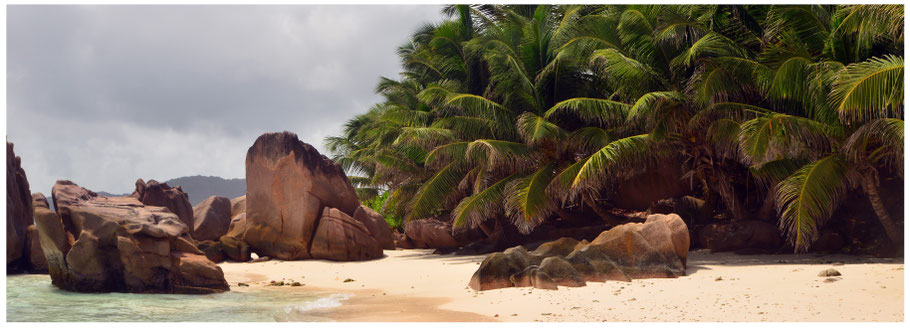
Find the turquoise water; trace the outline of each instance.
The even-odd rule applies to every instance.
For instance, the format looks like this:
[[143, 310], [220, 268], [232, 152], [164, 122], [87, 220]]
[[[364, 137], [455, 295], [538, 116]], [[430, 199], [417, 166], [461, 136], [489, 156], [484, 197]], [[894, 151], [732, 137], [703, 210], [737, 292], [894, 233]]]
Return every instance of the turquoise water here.
[[325, 318], [307, 315], [307, 310], [339, 306], [350, 295], [340, 294], [315, 294], [296, 291], [287, 287], [274, 287], [256, 288], [231, 286], [235, 290], [245, 290], [205, 295], [144, 294], [115, 293], [86, 294], [64, 291], [52, 286], [48, 275], [7, 275], [7, 321], [62, 321], [66, 322], [79, 321], [284, 321], [330, 321]]

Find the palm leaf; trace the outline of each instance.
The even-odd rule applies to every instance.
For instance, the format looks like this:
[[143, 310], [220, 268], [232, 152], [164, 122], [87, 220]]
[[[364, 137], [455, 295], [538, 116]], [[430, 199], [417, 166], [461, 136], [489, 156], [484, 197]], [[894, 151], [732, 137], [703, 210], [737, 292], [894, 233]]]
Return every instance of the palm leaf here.
[[448, 195], [456, 190], [459, 182], [466, 172], [461, 166], [454, 162], [443, 168], [421, 186], [414, 197], [410, 213], [406, 216], [406, 221], [424, 218], [430, 216], [434, 210], [440, 209]]
[[572, 98], [560, 102], [551, 107], [543, 116], [548, 119], [552, 118], [563, 112], [568, 112], [585, 122], [605, 126], [615, 124], [624, 121], [631, 106], [628, 104], [605, 99], [591, 98]]
[[837, 110], [842, 118], [852, 120], [866, 120], [874, 118], [902, 117], [902, 111], [904, 94], [903, 75], [903, 57], [888, 55], [882, 58], [872, 58], [866, 61], [849, 65], [837, 75], [829, 97], [833, 107]]
[[519, 134], [524, 141], [529, 145], [534, 146], [539, 145], [545, 142], [555, 142], [565, 136], [565, 131], [561, 128], [545, 119], [530, 112], [525, 112], [517, 118], [516, 126]]
[[501, 213], [505, 187], [513, 180], [515, 179], [516, 175], [512, 175], [499, 181], [480, 192], [464, 198], [455, 208], [452, 213], [455, 228], [463, 225], [467, 222], [471, 222], [474, 226], [499, 213]]
[[547, 192], [547, 188], [551, 182], [555, 174], [553, 164], [542, 166], [536, 173], [515, 180], [506, 187], [505, 207], [506, 215], [511, 217], [513, 224], [518, 228], [521, 233], [525, 234], [529, 233], [537, 225], [544, 221], [553, 211], [556, 205], [549, 196]]
[[794, 247], [795, 252], [807, 251], [818, 236], [819, 229], [831, 216], [845, 192], [844, 178], [847, 167], [843, 160], [836, 155], [831, 155], [804, 166], [788, 177], [777, 185], [778, 192], [777, 197], [778, 210], [781, 216], [780, 227]]

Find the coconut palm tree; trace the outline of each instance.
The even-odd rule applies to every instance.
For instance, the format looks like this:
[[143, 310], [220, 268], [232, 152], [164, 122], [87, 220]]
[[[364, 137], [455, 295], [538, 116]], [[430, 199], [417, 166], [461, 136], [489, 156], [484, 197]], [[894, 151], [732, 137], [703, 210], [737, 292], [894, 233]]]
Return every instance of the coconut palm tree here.
[[603, 200], [620, 179], [654, 169], [655, 163], [680, 162], [688, 170], [684, 177], [700, 185], [704, 197], [722, 199], [723, 211], [736, 220], [756, 217], [755, 208], [778, 209], [782, 229], [799, 251], [806, 250], [850, 186], [861, 186], [892, 240], [899, 242], [898, 224], [887, 212], [876, 187], [880, 174], [902, 176], [902, 23], [902, 5], [851, 6], [655, 5], [557, 6], [533, 5], [452, 5], [443, 9], [452, 18], [439, 24], [422, 26], [399, 51], [403, 69], [400, 80], [382, 78], [377, 90], [386, 100], [348, 122], [341, 136], [327, 138], [327, 144], [368, 197], [387, 189], [386, 208], [409, 221], [450, 213], [456, 225], [471, 224], [490, 234], [507, 221], [526, 234], [549, 219], [584, 211], [612, 224], [618, 223]]

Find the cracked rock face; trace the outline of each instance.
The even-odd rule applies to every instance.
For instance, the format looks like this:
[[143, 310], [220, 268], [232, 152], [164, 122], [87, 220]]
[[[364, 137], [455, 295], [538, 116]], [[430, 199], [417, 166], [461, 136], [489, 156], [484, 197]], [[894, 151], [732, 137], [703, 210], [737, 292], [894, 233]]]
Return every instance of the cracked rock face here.
[[[366, 227], [358, 221], [351, 219], [360, 205], [353, 187], [340, 166], [321, 154], [310, 145], [300, 141], [295, 134], [288, 132], [262, 134], [248, 150], [246, 161], [246, 173], [247, 189], [244, 219], [234, 221], [228, 235], [239, 236], [259, 255], [285, 260], [309, 259], [313, 258], [339, 260], [364, 260], [382, 257], [382, 245], [373, 238]], [[320, 227], [323, 221], [331, 226]], [[318, 234], [320, 243], [314, 246]]]
[[104, 197], [64, 179], [56, 183], [52, 192], [56, 213], [44, 207], [35, 207], [39, 240], [54, 285], [63, 289], [80, 292], [146, 292], [169, 293], [208, 293], [225, 291], [229, 289], [219, 266], [209, 260], [192, 244], [188, 228], [178, 216], [165, 207], [145, 205], [134, 197]]
[[21, 272], [28, 266], [27, 249], [27, 227], [32, 224], [33, 218], [32, 198], [25, 172], [21, 166], [21, 158], [15, 155], [13, 143], [7, 142], [7, 182], [6, 205], [6, 231], [7, 273]]

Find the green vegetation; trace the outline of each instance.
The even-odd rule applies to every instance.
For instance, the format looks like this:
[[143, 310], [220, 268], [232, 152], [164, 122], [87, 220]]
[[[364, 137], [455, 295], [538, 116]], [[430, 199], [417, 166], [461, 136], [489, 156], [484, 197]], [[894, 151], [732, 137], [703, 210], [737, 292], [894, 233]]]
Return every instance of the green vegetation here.
[[750, 217], [746, 199], [776, 205], [781, 230], [798, 251], [807, 250], [846, 194], [859, 191], [866, 195], [890, 239], [896, 244], [903, 242], [898, 220], [887, 213], [879, 195], [879, 174], [903, 178], [903, 5], [774, 5], [735, 5], [475, 6], [457, 5], [444, 8], [451, 20], [421, 27], [398, 51], [402, 61], [401, 79], [382, 78], [376, 89], [386, 100], [347, 122], [342, 135], [327, 138], [326, 145], [349, 173], [363, 200], [378, 197], [383, 212], [409, 221], [449, 213], [458, 225], [512, 224], [526, 234], [542, 223], [583, 208], [614, 224], [603, 199], [619, 180], [633, 174], [646, 174], [659, 163], [684, 163], [687, 178], [707, 197], [719, 196], [723, 214], [736, 220]]

